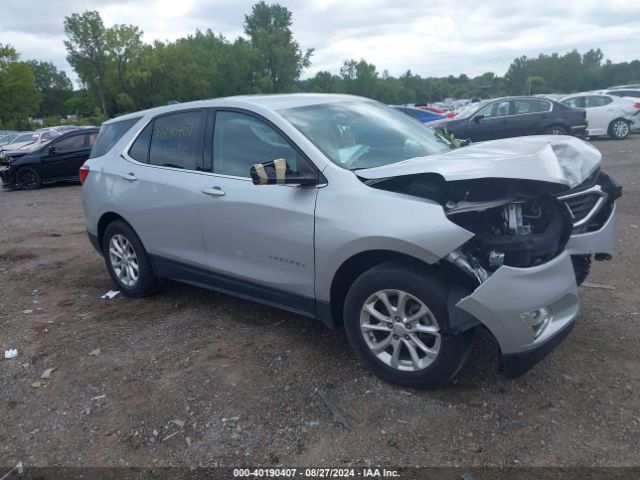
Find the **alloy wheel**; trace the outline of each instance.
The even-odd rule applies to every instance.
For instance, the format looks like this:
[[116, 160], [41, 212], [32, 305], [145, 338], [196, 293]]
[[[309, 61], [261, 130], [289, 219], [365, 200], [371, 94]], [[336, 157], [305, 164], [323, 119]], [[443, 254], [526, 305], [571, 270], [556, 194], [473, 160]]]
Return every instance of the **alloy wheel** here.
[[26, 188], [31, 188], [37, 186], [38, 182], [37, 174], [33, 170], [29, 169], [22, 169], [17, 172], [16, 177], [16, 183], [20, 186]]
[[397, 370], [413, 372], [423, 370], [433, 363], [439, 354], [441, 343], [441, 337], [438, 324], [432, 312], [424, 303], [414, 296], [402, 290], [389, 289], [376, 292], [367, 299], [362, 307], [360, 317], [360, 330], [367, 346], [370, 350], [381, 362]]
[[613, 131], [614, 135], [618, 138], [623, 138], [627, 136], [629, 132], [629, 126], [627, 122], [623, 120], [617, 120], [613, 125]]
[[111, 237], [109, 244], [109, 259], [114, 272], [119, 281], [126, 287], [131, 287], [135, 286], [139, 278], [139, 273], [140, 269], [137, 256], [132, 245], [126, 237], [120, 234], [116, 234]]

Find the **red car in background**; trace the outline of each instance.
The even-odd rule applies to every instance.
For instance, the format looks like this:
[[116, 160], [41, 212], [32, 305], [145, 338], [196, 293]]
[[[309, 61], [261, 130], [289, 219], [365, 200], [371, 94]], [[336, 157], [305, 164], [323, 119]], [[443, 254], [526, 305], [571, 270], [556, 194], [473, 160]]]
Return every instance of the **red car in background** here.
[[416, 105], [416, 109], [417, 108], [435, 113], [442, 115], [448, 118], [452, 118], [456, 116], [455, 112], [451, 111], [447, 112], [447, 111], [437, 107], [428, 105]]

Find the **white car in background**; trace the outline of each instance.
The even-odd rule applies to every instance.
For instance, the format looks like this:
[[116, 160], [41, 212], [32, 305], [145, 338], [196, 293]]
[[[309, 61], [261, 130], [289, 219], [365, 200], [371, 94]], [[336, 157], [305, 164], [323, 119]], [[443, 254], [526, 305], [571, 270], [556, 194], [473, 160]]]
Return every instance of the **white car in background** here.
[[631, 125], [632, 131], [640, 131], [640, 85], [630, 85], [628, 86], [614, 87], [598, 92], [616, 96], [633, 102], [637, 112], [633, 118], [632, 127]]
[[38, 148], [60, 135], [60, 132], [50, 131], [36, 131], [34, 132], [25, 132], [17, 136], [9, 143], [0, 148], [0, 151], [6, 151], [23, 150], [30, 151]]
[[587, 135], [592, 136], [602, 136], [607, 135], [614, 139], [622, 139], [627, 138], [631, 130], [631, 127], [637, 117], [633, 117], [640, 112], [640, 105], [636, 104], [630, 100], [616, 96], [597, 92], [585, 92], [565, 96], [559, 101], [569, 107], [578, 108], [582, 108], [586, 110], [588, 124], [587, 131]]

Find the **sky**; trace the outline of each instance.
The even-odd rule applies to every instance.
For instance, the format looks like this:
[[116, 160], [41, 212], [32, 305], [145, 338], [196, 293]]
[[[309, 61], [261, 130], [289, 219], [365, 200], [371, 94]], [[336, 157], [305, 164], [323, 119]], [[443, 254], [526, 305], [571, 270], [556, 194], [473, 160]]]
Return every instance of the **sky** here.
[[[386, 70], [395, 77], [409, 70], [422, 76], [477, 75], [490, 71], [503, 76], [513, 59], [522, 55], [536, 56], [540, 53], [564, 53], [573, 49], [583, 52], [591, 48], [601, 48], [606, 58], [616, 63], [640, 58], [640, 0], [454, 0], [280, 0], [293, 14], [293, 33], [303, 49], [314, 48], [311, 67], [303, 73], [303, 77], [313, 76], [317, 71], [328, 70], [337, 74], [344, 59], [364, 59], [376, 65], [379, 72]], [[98, 10], [106, 26], [123, 23], [137, 25], [143, 30], [145, 42], [173, 40], [209, 28], [231, 40], [243, 35], [242, 22], [256, 0], [2, 0], [0, 7], [0, 43], [13, 45], [21, 54], [21, 58], [50, 61], [76, 79], [65, 57], [63, 21], [65, 16], [87, 10]]]

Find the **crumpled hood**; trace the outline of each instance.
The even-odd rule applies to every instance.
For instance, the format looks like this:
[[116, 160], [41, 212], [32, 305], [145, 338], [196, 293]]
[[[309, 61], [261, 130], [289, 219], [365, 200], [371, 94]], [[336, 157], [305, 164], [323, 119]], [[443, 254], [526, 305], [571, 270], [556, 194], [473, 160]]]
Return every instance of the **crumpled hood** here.
[[583, 182], [601, 164], [601, 154], [595, 147], [575, 137], [565, 136], [542, 135], [511, 138], [477, 143], [464, 147], [438, 154], [414, 158], [384, 166], [358, 170], [356, 174], [363, 179], [372, 180], [424, 173], [438, 173], [447, 181], [453, 181], [484, 178], [522, 179], [561, 184], [573, 188]]

